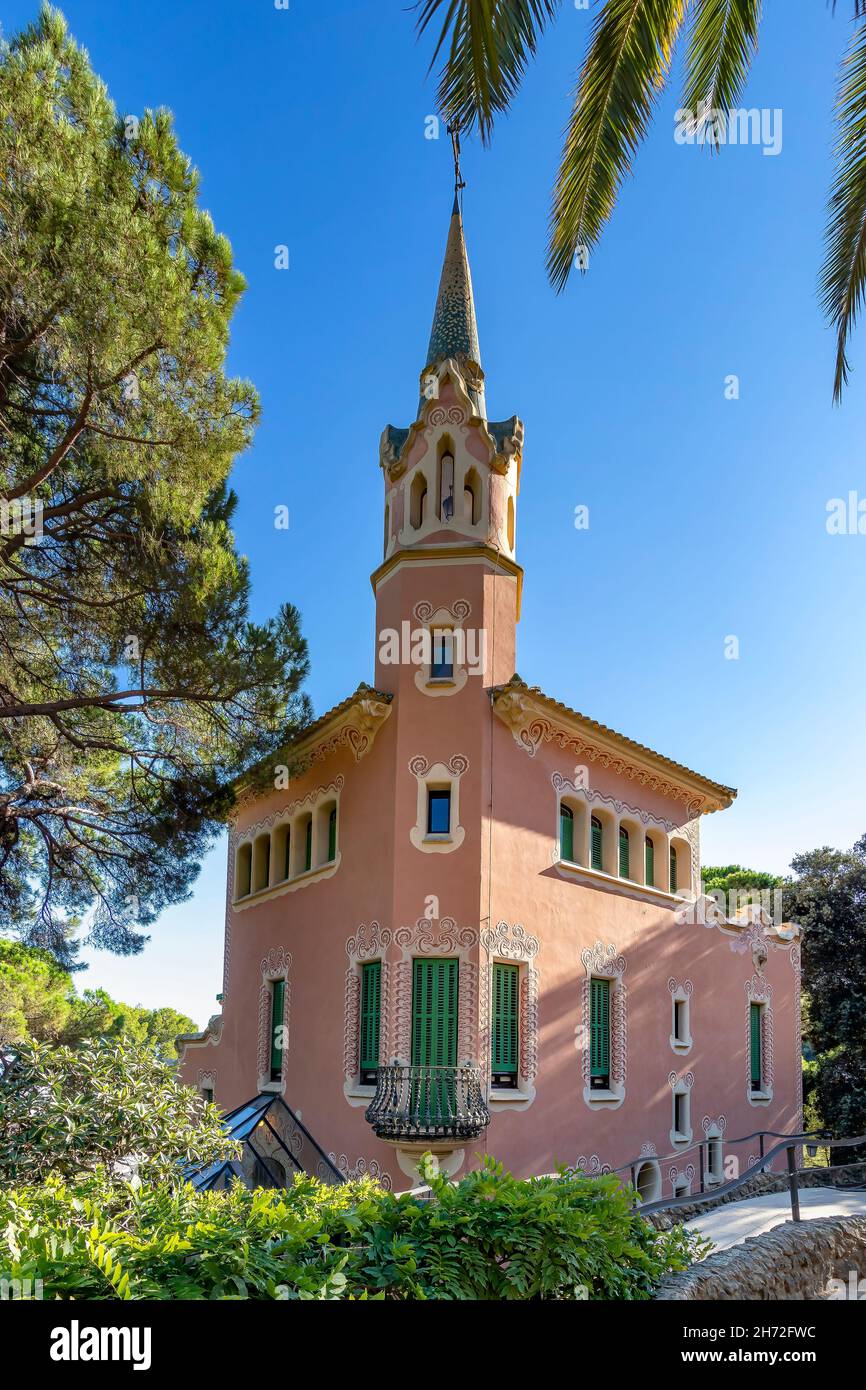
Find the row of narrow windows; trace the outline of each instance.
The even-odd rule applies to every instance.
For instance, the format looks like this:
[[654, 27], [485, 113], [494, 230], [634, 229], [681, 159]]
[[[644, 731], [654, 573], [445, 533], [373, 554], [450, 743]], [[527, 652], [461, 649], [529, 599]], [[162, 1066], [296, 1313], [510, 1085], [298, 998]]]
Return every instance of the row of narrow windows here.
[[[435, 508], [433, 515], [445, 523], [452, 521], [455, 514], [454, 481], [454, 459], [451, 453], [445, 452], [440, 455], [437, 472], [439, 483], [439, 502], [433, 504]], [[429, 520], [430, 510], [427, 481], [424, 471], [418, 469], [410, 486], [410, 523], [413, 529], [419, 529]], [[470, 468], [465, 476], [462, 501], [462, 521], [475, 527], [480, 519], [480, 504], [481, 488], [479, 476], [474, 468]], [[386, 513], [386, 528], [389, 520]]]
[[[458, 1006], [458, 959], [414, 959], [413, 966], [411, 1065], [422, 1067], [453, 1067], [457, 1065]], [[491, 1011], [491, 1082], [495, 1089], [517, 1088], [520, 1057], [520, 966], [496, 962], [493, 968]], [[382, 995], [380, 959], [363, 962], [360, 973], [359, 1079], [362, 1084], [375, 1085], [379, 1063]], [[595, 1090], [610, 1090], [611, 1081], [612, 1031], [612, 981], [607, 977], [590, 978], [590, 1087]], [[277, 979], [271, 982], [271, 1024], [270, 1077], [273, 1082], [282, 1078], [286, 979]], [[753, 1092], [763, 1091], [765, 1006], [759, 1002], [750, 1003], [750, 1084]], [[673, 1096], [672, 1130], [683, 1137], [690, 1134], [690, 1097], [688, 1091], [676, 1091]], [[689, 1042], [688, 1001], [673, 1000], [673, 1031], [675, 1041]]]
[[335, 861], [337, 850], [337, 807], [334, 801], [289, 822], [240, 845], [237, 852], [235, 900], [241, 899], [294, 878]]
[[[665, 888], [671, 893], [676, 893], [679, 885], [689, 883], [691, 866], [679, 863], [685, 852], [673, 845], [669, 846], [668, 885], [663, 884], [657, 863], [657, 848], [651, 836], [646, 834], [643, 843], [644, 865], [644, 884], [651, 887]], [[605, 869], [605, 837], [612, 832], [610, 827], [606, 827], [598, 816], [591, 816], [590, 824], [589, 867], [601, 872]], [[580, 862], [575, 856], [575, 817], [571, 807], [561, 802], [560, 809], [560, 858], [570, 862]], [[631, 834], [625, 826], [619, 825], [617, 865], [619, 877], [634, 880], [632, 855], [638, 847], [633, 845]]]

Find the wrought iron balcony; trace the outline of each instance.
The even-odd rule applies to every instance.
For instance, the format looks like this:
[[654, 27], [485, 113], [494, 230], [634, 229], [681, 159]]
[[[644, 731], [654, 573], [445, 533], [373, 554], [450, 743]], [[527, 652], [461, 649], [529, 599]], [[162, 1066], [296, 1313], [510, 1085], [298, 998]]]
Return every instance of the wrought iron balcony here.
[[478, 1137], [490, 1121], [490, 1112], [484, 1099], [478, 1067], [468, 1065], [455, 1067], [389, 1065], [378, 1068], [376, 1094], [366, 1111], [366, 1118], [380, 1139], [413, 1143], [446, 1139], [470, 1140]]

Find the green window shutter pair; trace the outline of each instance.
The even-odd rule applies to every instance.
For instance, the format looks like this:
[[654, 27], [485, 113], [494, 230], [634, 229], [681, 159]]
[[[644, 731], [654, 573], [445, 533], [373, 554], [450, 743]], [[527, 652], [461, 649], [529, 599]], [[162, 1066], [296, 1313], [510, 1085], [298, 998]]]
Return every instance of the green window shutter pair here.
[[619, 833], [619, 876], [623, 878], [628, 878], [630, 865], [629, 858], [629, 838], [628, 831], [621, 827]]
[[645, 839], [645, 881], [647, 886], [654, 886], [654, 843], [648, 835]]
[[601, 871], [603, 867], [603, 831], [601, 821], [594, 816], [591, 821], [591, 867], [595, 870]]
[[574, 818], [573, 813], [569, 807], [562, 805], [560, 809], [560, 858], [565, 861], [574, 862]]
[[750, 1062], [751, 1090], [756, 1091], [762, 1090], [762, 1004], [751, 1002], [750, 1007]]
[[282, 1080], [283, 1060], [283, 1035], [286, 981], [280, 979], [272, 981], [271, 992], [271, 1038], [270, 1061], [270, 1080], [275, 1081]]
[[457, 1056], [458, 961], [454, 959], [437, 960], [418, 958], [413, 963], [412, 1037], [412, 1066], [456, 1066]]
[[609, 979], [592, 978], [590, 982], [590, 1067], [591, 1077], [609, 1077], [610, 1071], [610, 991], [611, 983]]
[[677, 853], [675, 848], [671, 847], [670, 852], [670, 892], [674, 894], [677, 890]]
[[495, 962], [493, 970], [492, 1072], [517, 1074], [518, 1063], [519, 966]]
[[328, 830], [328, 862], [333, 861], [336, 857], [337, 814], [336, 806], [330, 810]]
[[361, 972], [360, 1063], [360, 1071], [363, 1073], [375, 1071], [379, 1064], [381, 998], [381, 960], [364, 963]]

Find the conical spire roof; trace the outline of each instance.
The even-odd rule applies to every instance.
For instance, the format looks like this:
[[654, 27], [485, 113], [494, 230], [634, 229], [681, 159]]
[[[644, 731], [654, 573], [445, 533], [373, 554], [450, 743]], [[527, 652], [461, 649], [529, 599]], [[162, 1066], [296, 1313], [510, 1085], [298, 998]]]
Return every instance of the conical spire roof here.
[[427, 355], [426, 365], [431, 365], [450, 357], [465, 357], [480, 367], [481, 358], [471, 276], [459, 203], [455, 195], [445, 254]]

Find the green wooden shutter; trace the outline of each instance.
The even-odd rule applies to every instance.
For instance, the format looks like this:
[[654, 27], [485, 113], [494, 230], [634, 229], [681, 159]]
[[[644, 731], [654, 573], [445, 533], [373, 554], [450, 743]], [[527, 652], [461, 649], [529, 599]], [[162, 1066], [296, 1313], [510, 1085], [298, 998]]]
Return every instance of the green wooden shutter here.
[[283, 1038], [282, 1031], [284, 1023], [285, 990], [286, 984], [285, 979], [274, 980], [271, 987], [271, 1041], [270, 1064], [270, 1080], [275, 1081], [282, 1079], [283, 1053]]
[[648, 835], [645, 839], [645, 881], [648, 886], [654, 886], [654, 843]]
[[574, 818], [570, 808], [561, 805], [560, 812], [560, 859], [570, 862], [574, 862]]
[[603, 834], [602, 825], [599, 819], [594, 816], [591, 821], [591, 867], [596, 870], [601, 871], [603, 867]]
[[518, 1069], [519, 968], [515, 965], [495, 963], [493, 969], [493, 1018], [492, 1041], [492, 1072], [516, 1074]]
[[306, 828], [305, 851], [305, 870], [309, 870], [312, 865], [312, 833], [313, 829], [312, 822], [312, 818], [307, 820]]
[[363, 964], [361, 974], [360, 1064], [361, 1073], [375, 1072], [379, 1065], [381, 995], [381, 961], [377, 960]]
[[628, 831], [621, 827], [619, 833], [619, 876], [625, 878], [629, 878], [629, 838]]
[[456, 959], [435, 960], [421, 958], [414, 961], [413, 980], [413, 1015], [412, 1064], [418, 1066], [455, 1066], [457, 1045], [458, 964]]
[[336, 856], [337, 813], [336, 806], [331, 811], [329, 816], [328, 839], [328, 862], [333, 861]]
[[751, 1002], [750, 1007], [750, 1057], [751, 1087], [753, 1091], [762, 1090], [762, 1004]]
[[670, 852], [670, 892], [674, 894], [677, 890], [677, 852], [675, 848], [671, 847]]
[[610, 1069], [610, 983], [609, 979], [591, 978], [590, 1016], [590, 1069], [592, 1077], [609, 1077]]

